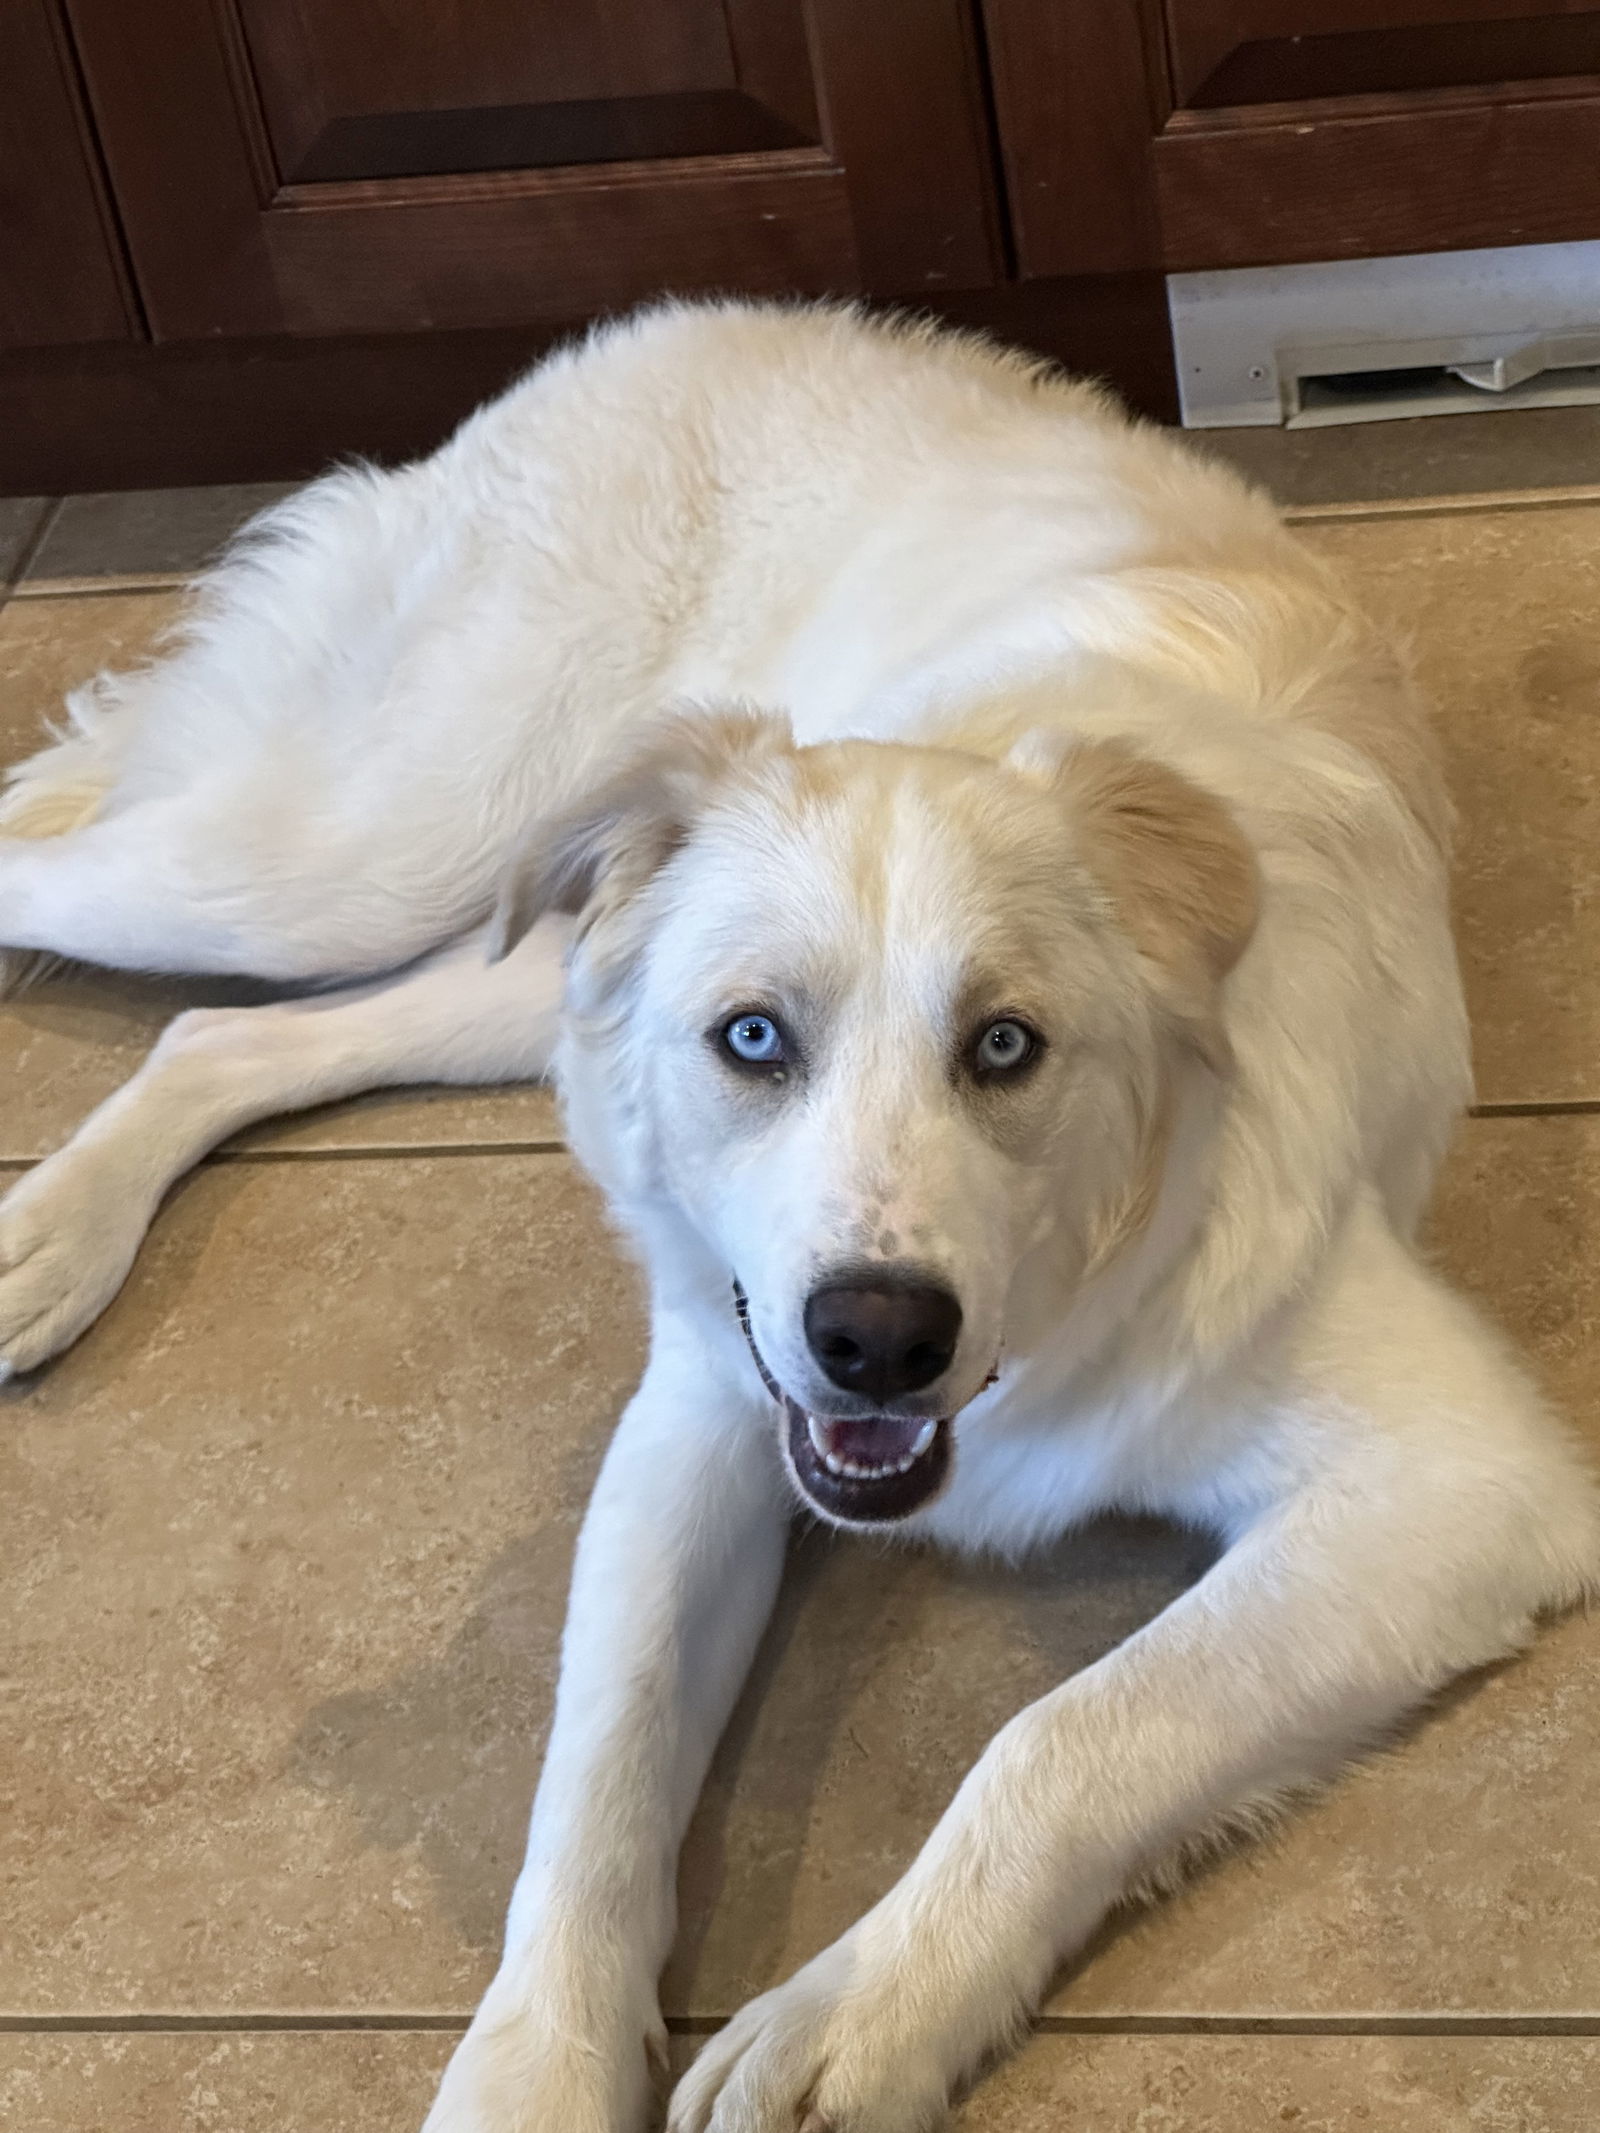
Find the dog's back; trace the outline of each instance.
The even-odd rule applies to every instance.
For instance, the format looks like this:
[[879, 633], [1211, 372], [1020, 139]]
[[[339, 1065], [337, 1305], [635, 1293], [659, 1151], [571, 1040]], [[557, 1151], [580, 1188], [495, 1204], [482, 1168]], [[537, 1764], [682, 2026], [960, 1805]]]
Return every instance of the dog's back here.
[[[915, 734], [1001, 684], [1106, 660], [1291, 714], [1313, 681], [1323, 703], [1361, 695], [1361, 748], [1394, 753], [1426, 812], [1430, 781], [1398, 697], [1373, 721], [1369, 694], [1342, 687], [1341, 671], [1372, 648], [1314, 565], [1242, 482], [1026, 358], [923, 326], [869, 321], [849, 308], [671, 305], [594, 334], [555, 356], [477, 414], [431, 459], [393, 473], [348, 469], [310, 487], [248, 529], [159, 666], [81, 691], [66, 744], [24, 765], [12, 789], [12, 828], [161, 811], [161, 845], [187, 865], [186, 899], [242, 914], [238, 938], [183, 954], [277, 978], [386, 969], [459, 935], [488, 911], [512, 843], [528, 819], [570, 806], [634, 731], [676, 696], [756, 700], [783, 707], [801, 739]], [[77, 951], [113, 961], [124, 953], [108, 937]]]

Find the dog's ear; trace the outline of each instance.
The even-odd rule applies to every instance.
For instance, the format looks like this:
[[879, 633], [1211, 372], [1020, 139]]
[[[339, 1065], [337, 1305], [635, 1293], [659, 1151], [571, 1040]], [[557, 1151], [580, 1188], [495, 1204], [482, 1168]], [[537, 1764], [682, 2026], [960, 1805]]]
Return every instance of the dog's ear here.
[[794, 745], [788, 721], [774, 714], [737, 708], [677, 711], [651, 728], [645, 740], [605, 781], [565, 814], [535, 823], [522, 838], [504, 879], [489, 935], [489, 960], [500, 960], [545, 913], [581, 914], [589, 923], [632, 898], [684, 842], [694, 821], [718, 786], [740, 767]]
[[1086, 741], [1069, 747], [1059, 758], [1053, 776], [1067, 804], [1084, 861], [1114, 905], [1123, 925], [1156, 974], [1164, 996], [1190, 1038], [1218, 1071], [1229, 1063], [1218, 1016], [1218, 987], [1242, 955], [1254, 932], [1259, 908], [1259, 879], [1254, 855], [1236, 821], [1222, 803], [1170, 768], [1118, 741]]

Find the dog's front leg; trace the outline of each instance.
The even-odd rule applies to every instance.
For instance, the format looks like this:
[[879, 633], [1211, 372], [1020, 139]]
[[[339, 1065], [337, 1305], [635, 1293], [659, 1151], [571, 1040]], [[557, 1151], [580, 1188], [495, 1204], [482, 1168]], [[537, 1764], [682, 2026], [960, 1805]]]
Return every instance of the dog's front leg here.
[[596, 1487], [577, 1550], [556, 1707], [524, 1865], [511, 1902], [502, 1964], [447, 2071], [424, 2133], [635, 2133], [650, 2109], [650, 2059], [663, 2051], [656, 1983], [674, 1932], [676, 1855], [708, 1762], [756, 1646], [781, 1574], [788, 1509], [771, 1416], [719, 1373], [687, 1326], [657, 1320], [646, 1378], [619, 1425]]
[[[751, 2003], [706, 2046], [673, 2097], [670, 2133], [917, 2133], [941, 2120], [950, 2090], [1020, 2032], [1057, 1968], [1131, 1886], [1174, 1860], [1186, 1845], [1325, 1775], [1456, 1673], [1516, 1647], [1541, 1603], [1574, 1597], [1592, 1554], [1593, 1518], [1585, 1478], [1558, 1457], [1544, 1478], [1546, 1503], [1512, 1456], [1414, 1433], [1372, 1440], [1256, 1517], [1198, 1585], [1123, 1646], [1011, 1721], [975, 1766], [911, 1870], [870, 1913], [784, 1985]], [[1502, 1366], [1484, 1396], [1529, 1399]]]

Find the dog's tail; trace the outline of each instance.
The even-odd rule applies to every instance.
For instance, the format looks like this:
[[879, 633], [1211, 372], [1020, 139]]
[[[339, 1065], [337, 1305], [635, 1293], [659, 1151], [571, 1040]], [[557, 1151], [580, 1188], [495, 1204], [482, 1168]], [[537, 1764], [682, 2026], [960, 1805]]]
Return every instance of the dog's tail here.
[[[31, 838], [62, 836], [97, 819], [119, 777], [121, 752], [116, 723], [117, 679], [106, 675], [75, 690], [66, 698], [64, 724], [50, 727], [50, 744], [5, 771], [0, 785], [0, 838]], [[11, 996], [40, 979], [59, 963], [57, 957], [0, 948], [0, 999]]]
[[4, 772], [0, 792], [0, 836], [36, 838], [61, 835], [95, 820], [121, 773], [130, 686], [139, 675], [104, 673], [67, 693], [63, 721], [48, 725], [49, 744]]

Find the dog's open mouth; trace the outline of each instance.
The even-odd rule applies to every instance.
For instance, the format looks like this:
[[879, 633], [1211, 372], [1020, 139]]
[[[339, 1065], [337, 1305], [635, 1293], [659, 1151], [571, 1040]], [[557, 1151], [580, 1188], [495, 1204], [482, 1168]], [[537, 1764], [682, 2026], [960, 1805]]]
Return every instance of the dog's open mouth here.
[[856, 1523], [887, 1523], [905, 1518], [937, 1494], [949, 1475], [953, 1432], [949, 1420], [889, 1417], [841, 1418], [810, 1415], [784, 1394], [789, 1466], [802, 1493], [831, 1518]]
[[758, 1373], [785, 1416], [787, 1461], [799, 1491], [830, 1519], [865, 1525], [903, 1520], [938, 1493], [948, 1478], [953, 1456], [953, 1434], [950, 1418], [919, 1418], [881, 1415], [849, 1418], [809, 1415], [774, 1380], [755, 1340], [744, 1290], [734, 1283], [735, 1308]]

